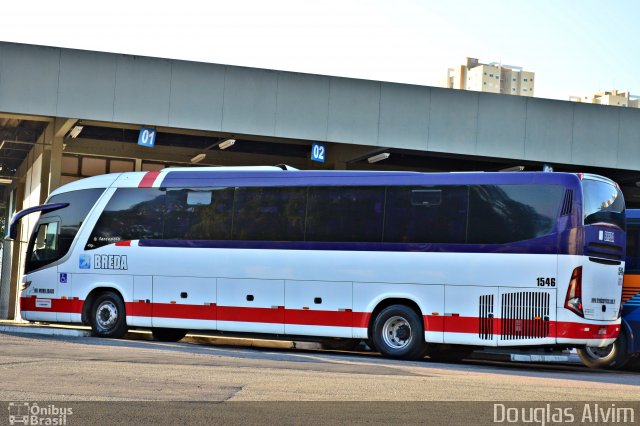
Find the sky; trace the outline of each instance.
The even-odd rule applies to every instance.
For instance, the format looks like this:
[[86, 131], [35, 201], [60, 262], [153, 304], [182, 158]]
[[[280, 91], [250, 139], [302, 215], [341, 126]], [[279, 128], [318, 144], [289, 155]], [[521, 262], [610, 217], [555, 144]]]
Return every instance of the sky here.
[[633, 95], [640, 95], [640, 0], [484, 0], [386, 0], [321, 0], [225, 0], [182, 0], [178, 1], [154, 0], [0, 0], [0, 40], [13, 42], [244, 66], [434, 86], [445, 76], [447, 69], [466, 62], [465, 57], [477, 57], [482, 62], [500, 62], [505, 65], [515, 65], [536, 73], [535, 96], [566, 100], [571, 96], [582, 96], [609, 89], [630, 90]]

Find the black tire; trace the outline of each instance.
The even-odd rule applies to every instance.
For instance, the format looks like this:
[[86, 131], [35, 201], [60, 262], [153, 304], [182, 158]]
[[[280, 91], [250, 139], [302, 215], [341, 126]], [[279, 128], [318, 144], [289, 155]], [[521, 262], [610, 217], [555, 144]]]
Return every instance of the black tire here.
[[373, 343], [372, 339], [368, 339], [364, 340], [365, 344], [369, 349], [370, 351], [374, 351], [374, 352], [378, 351], [375, 347], [374, 343]]
[[385, 357], [400, 359], [420, 359], [424, 357], [426, 346], [424, 339], [424, 327], [422, 318], [411, 308], [405, 305], [391, 305], [380, 312], [374, 319], [372, 326], [372, 334], [371, 338], [376, 349]]
[[90, 322], [92, 329], [92, 334], [97, 337], [114, 338], [121, 338], [126, 334], [127, 330], [125, 305], [121, 297], [113, 291], [107, 291], [98, 295], [93, 304], [91, 310]]
[[428, 345], [426, 354], [431, 360], [439, 362], [457, 363], [470, 356], [474, 349], [463, 346], [453, 345]]
[[152, 335], [155, 340], [166, 342], [177, 342], [184, 338], [188, 331], [183, 329], [163, 328], [152, 328]]
[[603, 348], [587, 347], [578, 349], [577, 352], [582, 362], [587, 366], [591, 368], [598, 368], [619, 369], [625, 366], [630, 361], [631, 357], [627, 351], [627, 338], [623, 329], [613, 344]]

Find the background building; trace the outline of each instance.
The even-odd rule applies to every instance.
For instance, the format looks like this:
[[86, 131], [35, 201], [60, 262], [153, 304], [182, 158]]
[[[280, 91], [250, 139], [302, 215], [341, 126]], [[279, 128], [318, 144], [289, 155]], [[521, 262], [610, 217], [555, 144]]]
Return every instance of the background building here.
[[615, 89], [610, 91], [598, 92], [592, 95], [581, 97], [571, 97], [570, 100], [577, 102], [605, 105], [616, 106], [640, 108], [640, 96], [631, 95], [629, 91], [620, 91]]
[[525, 96], [533, 97], [534, 91], [534, 80], [535, 72], [523, 71], [522, 67], [508, 65], [504, 65], [494, 62], [488, 64], [480, 63], [478, 59], [474, 58], [467, 58], [466, 65], [460, 65], [455, 68], [448, 69], [447, 75], [442, 86], [448, 88]]
[[[494, 93], [423, 86], [291, 72], [0, 42], [0, 215], [0, 227], [14, 212], [44, 203], [48, 195], [61, 185], [86, 176], [125, 171], [151, 171], [177, 165], [241, 166], [286, 164], [301, 169], [416, 171], [427, 172], [522, 170], [543, 170], [548, 164], [556, 171], [597, 173], [619, 182], [629, 207], [640, 208], [640, 109], [588, 105], [572, 102], [537, 98], [529, 96], [496, 96], [502, 90], [519, 93], [526, 83], [532, 90], [534, 82], [519, 69], [469, 60], [468, 66], [461, 67], [458, 88], [465, 88], [472, 77], [477, 88], [488, 86]], [[27, 244], [37, 218], [34, 214], [21, 221], [16, 240], [3, 242], [0, 282], [0, 318], [18, 318], [18, 296]], [[153, 148], [139, 144], [142, 129], [156, 131]], [[312, 160], [313, 147], [321, 144], [325, 151], [321, 162]]]

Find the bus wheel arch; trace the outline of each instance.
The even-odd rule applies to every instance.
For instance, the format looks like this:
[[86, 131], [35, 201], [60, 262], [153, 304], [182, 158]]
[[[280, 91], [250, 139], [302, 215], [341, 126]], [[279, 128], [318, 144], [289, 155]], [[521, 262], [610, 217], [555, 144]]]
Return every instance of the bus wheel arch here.
[[631, 360], [632, 356], [628, 352], [628, 339], [626, 330], [623, 326], [618, 337], [612, 344], [602, 348], [586, 347], [577, 349], [578, 356], [585, 366], [592, 368], [596, 368], [619, 369], [625, 366]]
[[90, 325], [90, 321], [91, 309], [96, 298], [100, 293], [107, 292], [113, 292], [118, 295], [123, 301], [124, 299], [123, 295], [121, 291], [113, 287], [107, 286], [101, 286], [95, 288], [91, 290], [84, 300], [81, 315], [81, 319], [82, 323], [86, 325]]
[[389, 298], [381, 301], [377, 304], [371, 315], [368, 328], [369, 340], [373, 345], [383, 356], [402, 359], [423, 359], [426, 349], [426, 343], [424, 339], [424, 319], [422, 311], [416, 302], [410, 299], [402, 298]]
[[99, 337], [118, 338], [123, 337], [127, 330], [125, 302], [121, 292], [114, 288], [110, 287], [97, 287], [91, 291], [85, 300], [82, 313], [83, 322], [91, 326], [93, 335]]

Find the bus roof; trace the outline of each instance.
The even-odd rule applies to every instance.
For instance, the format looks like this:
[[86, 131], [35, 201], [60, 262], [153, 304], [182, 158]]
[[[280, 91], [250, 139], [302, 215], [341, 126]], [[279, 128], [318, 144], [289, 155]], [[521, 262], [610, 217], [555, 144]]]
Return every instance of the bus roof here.
[[436, 185], [491, 184], [558, 184], [571, 188], [579, 188], [579, 179], [577, 174], [556, 172], [467, 172], [428, 173], [401, 171], [355, 171], [333, 170], [285, 170], [277, 166], [259, 166], [257, 167], [197, 167], [167, 168], [160, 171], [146, 172], [132, 172], [103, 175], [82, 179], [68, 184], [55, 190], [51, 195], [83, 189], [113, 187], [146, 187], [167, 188], [220, 187], [239, 185], [256, 187], [295, 186], [309, 185], [316, 186], [332, 186], [353, 185], [364, 186], [387, 185]]

